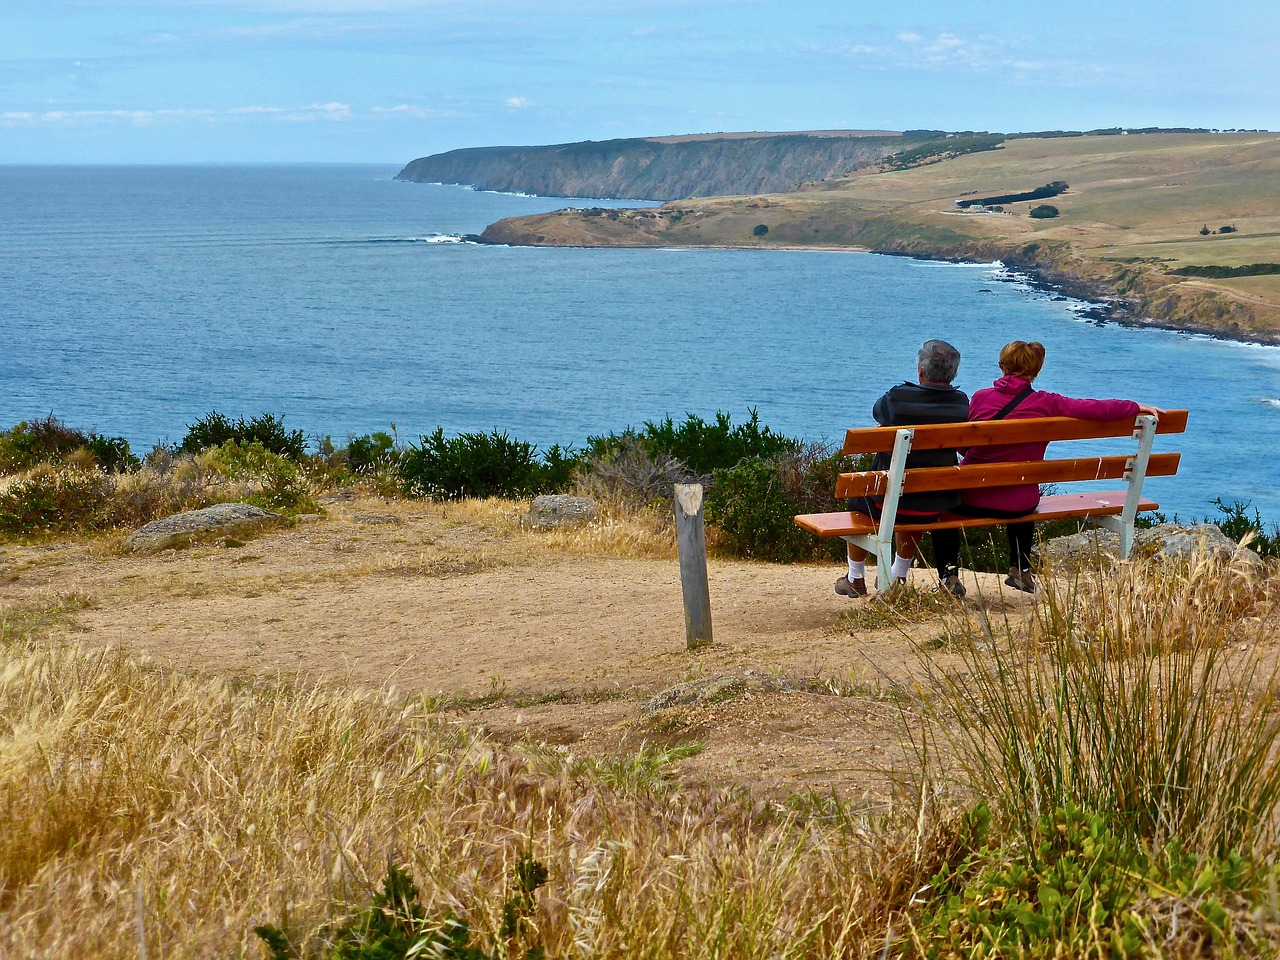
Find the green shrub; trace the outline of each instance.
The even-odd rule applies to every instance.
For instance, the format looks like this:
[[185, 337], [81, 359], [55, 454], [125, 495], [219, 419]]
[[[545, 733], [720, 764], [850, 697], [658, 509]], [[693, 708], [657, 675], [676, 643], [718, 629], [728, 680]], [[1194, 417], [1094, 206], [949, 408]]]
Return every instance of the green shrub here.
[[955, 201], [957, 206], [964, 208], [974, 205], [990, 206], [1042, 199], [1058, 196], [1070, 187], [1065, 181], [1055, 181], [1041, 187], [1028, 191]]
[[411, 496], [447, 499], [502, 497], [518, 498], [561, 489], [568, 485], [579, 460], [570, 451], [553, 444], [540, 461], [535, 445], [514, 439], [504, 432], [464, 433], [454, 437], [446, 437], [442, 427], [430, 435], [421, 437], [419, 446], [412, 445], [400, 462], [399, 471], [404, 490]]
[[344, 452], [348, 469], [357, 476], [369, 476], [396, 466], [400, 460], [401, 452], [394, 436], [383, 431], [350, 438]]
[[[469, 924], [451, 913], [439, 921], [428, 917], [420, 904], [418, 891], [406, 869], [391, 863], [380, 892], [373, 896], [370, 906], [326, 932], [323, 940], [331, 946], [320, 955], [325, 960], [408, 960], [419, 957], [441, 960], [544, 960], [544, 947], [532, 942], [537, 937], [528, 920], [536, 906], [535, 892], [547, 882], [548, 869], [526, 851], [518, 857], [512, 871], [513, 891], [502, 905], [500, 926], [492, 952], [473, 942]], [[255, 927], [255, 931], [268, 947], [272, 960], [293, 960], [303, 954], [281, 928], [268, 924]]]
[[1221, 497], [1212, 501], [1221, 514], [1218, 518], [1205, 518], [1204, 522], [1216, 524], [1227, 537], [1239, 542], [1249, 535], [1254, 535], [1248, 546], [1261, 556], [1268, 557], [1280, 557], [1280, 524], [1265, 525], [1256, 507], [1249, 516], [1251, 501], [1239, 501], [1225, 502]]
[[793, 523], [796, 514], [836, 510], [834, 491], [839, 460], [822, 444], [811, 444], [770, 458], [744, 458], [734, 466], [715, 471], [705, 499], [705, 518], [725, 535], [728, 548], [736, 556], [784, 563], [806, 559], [844, 557], [844, 542], [839, 539], [823, 541]]
[[1057, 207], [1050, 204], [1042, 204], [1032, 208], [1029, 212], [1029, 217], [1037, 219], [1049, 219], [1059, 217], [1059, 211]]
[[65, 461], [78, 451], [88, 451], [97, 465], [108, 471], [135, 469], [139, 464], [138, 458], [132, 454], [128, 442], [122, 437], [108, 437], [68, 426], [51, 412], [46, 418], [22, 422], [0, 433], [0, 472], [17, 472], [28, 469], [40, 463], [56, 463]]
[[233, 421], [216, 410], [188, 426], [187, 433], [178, 448], [181, 452], [193, 454], [233, 441], [239, 444], [259, 444], [269, 452], [297, 461], [304, 457], [306, 442], [302, 430], [286, 430], [283, 423], [284, 417], [266, 413], [248, 420], [240, 418]]
[[51, 532], [64, 532], [77, 529], [95, 527], [101, 523], [111, 492], [111, 481], [101, 470], [93, 469], [88, 471], [44, 465], [0, 491], [0, 532], [22, 535]]
[[297, 464], [283, 456], [268, 449], [260, 442], [240, 443], [230, 440], [206, 452], [207, 462], [214, 471], [230, 479], [246, 482], [255, 488], [255, 492], [246, 497], [247, 501], [263, 508], [273, 510], [314, 511], [316, 506], [307, 489], [305, 480]]
[[608, 457], [623, 449], [627, 443], [638, 443], [652, 458], [671, 457], [683, 463], [693, 475], [710, 475], [714, 470], [732, 467], [745, 458], [769, 458], [794, 451], [801, 447], [801, 441], [778, 434], [760, 423], [757, 410], [751, 408], [748, 420], [734, 427], [729, 413], [717, 412], [713, 424], [689, 412], [679, 425], [671, 417], [655, 422], [646, 421], [642, 432], [629, 428], [622, 433], [588, 437], [586, 451], [589, 456]]
[[972, 853], [940, 870], [922, 890], [923, 906], [912, 930], [918, 954], [928, 958], [994, 956], [1034, 958], [1067, 956], [1097, 958], [1149, 956], [1157, 944], [1173, 947], [1179, 939], [1185, 944], [1223, 943], [1246, 932], [1234, 930], [1228, 910], [1255, 871], [1250, 863], [1238, 854], [1197, 859], [1172, 842], [1153, 857], [1102, 815], [1066, 805], [1038, 818], [1030, 844], [1000, 836], [984, 803], [966, 814], [981, 842]]
[[[1225, 279], [1253, 276], [1264, 276], [1280, 274], [1280, 263], [1256, 263], [1236, 266], [1216, 265], [1189, 265], [1169, 270], [1172, 275]], [[1201, 233], [1208, 233], [1208, 227], [1202, 229]]]
[[762, 223], [753, 228], [753, 236], [760, 237], [767, 235], [769, 232], [769, 227], [765, 224]]
[[106, 437], [96, 433], [88, 434], [85, 447], [92, 452], [99, 466], [108, 472], [133, 470], [139, 468], [141, 460], [133, 454], [127, 441], [122, 437]]

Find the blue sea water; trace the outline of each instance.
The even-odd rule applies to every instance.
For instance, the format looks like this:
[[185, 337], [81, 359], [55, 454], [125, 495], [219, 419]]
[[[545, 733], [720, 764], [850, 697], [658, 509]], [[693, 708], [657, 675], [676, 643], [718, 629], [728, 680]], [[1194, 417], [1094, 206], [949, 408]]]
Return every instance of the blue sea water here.
[[449, 433], [497, 428], [540, 445], [567, 444], [669, 415], [731, 413], [737, 422], [755, 408], [764, 423], [786, 434], [832, 440], [848, 426], [867, 425], [873, 400], [891, 383], [913, 375], [915, 349], [929, 336], [950, 339], [964, 354], [957, 385], [971, 392], [994, 380], [999, 346], [1011, 339], [1040, 339], [1049, 350], [1039, 387], [1077, 396], [1121, 396], [1192, 411], [1187, 435], [1157, 442], [1184, 455], [1178, 478], [1149, 480], [1147, 492], [1184, 518], [1214, 514], [1213, 498], [1249, 500], [1270, 520], [1280, 519], [1280, 349], [1089, 321], [1085, 304], [1046, 293], [990, 264], [960, 265], [842, 252], [508, 248], [457, 242], [501, 217], [573, 206], [638, 205], [488, 194], [457, 187], [396, 182], [392, 166], [189, 167], [0, 167], [0, 428], [52, 412], [74, 426], [126, 437], [137, 451], [184, 436], [187, 425], [214, 409], [232, 416], [283, 413], [287, 426], [338, 440], [393, 426], [408, 441], [441, 426]]

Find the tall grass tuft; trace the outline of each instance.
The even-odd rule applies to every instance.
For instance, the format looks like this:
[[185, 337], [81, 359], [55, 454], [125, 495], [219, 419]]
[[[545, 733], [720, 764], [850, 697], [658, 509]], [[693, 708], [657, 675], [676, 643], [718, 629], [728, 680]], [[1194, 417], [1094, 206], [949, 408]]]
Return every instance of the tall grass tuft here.
[[1276, 807], [1280, 800], [1280, 712], [1276, 708], [1274, 667], [1264, 666], [1262, 640], [1276, 624], [1276, 574], [1198, 556], [1186, 562], [1136, 561], [1068, 580], [1044, 579], [1045, 594], [1029, 629], [985, 618], [954, 627], [948, 641], [964, 665], [958, 672], [931, 671], [950, 723], [948, 736], [977, 796], [991, 799], [1030, 845], [1040, 820], [1066, 807], [1098, 813], [1153, 849], [1177, 839], [1189, 850], [1220, 856], [1235, 850], [1253, 856], [1274, 849]]

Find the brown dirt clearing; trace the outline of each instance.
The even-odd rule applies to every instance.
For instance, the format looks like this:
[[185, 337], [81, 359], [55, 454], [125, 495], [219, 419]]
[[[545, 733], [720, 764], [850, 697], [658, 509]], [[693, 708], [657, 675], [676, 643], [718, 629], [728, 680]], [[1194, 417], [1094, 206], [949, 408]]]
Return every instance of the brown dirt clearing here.
[[[497, 740], [543, 742], [578, 755], [632, 755], [644, 744], [667, 746], [696, 743], [704, 748], [680, 767], [682, 777], [722, 786], [743, 785], [767, 797], [835, 789], [847, 800], [885, 797], [887, 771], [915, 767], [900, 715], [923, 675], [922, 657], [945, 661], [949, 655], [936, 645], [948, 616], [977, 611], [976, 595], [1016, 619], [1035, 601], [1001, 588], [999, 577], [965, 573], [971, 596], [964, 604], [914, 623], [871, 613], [854, 622], [840, 615], [871, 604], [834, 595], [837, 565], [779, 565], [711, 559], [709, 568], [714, 644], [686, 650], [678, 565], [674, 555], [653, 559], [568, 550], [554, 537], [522, 525], [518, 504], [438, 504], [356, 498], [328, 502], [325, 516], [264, 533], [246, 544], [231, 539], [148, 556], [122, 554], [118, 538], [0, 547], [0, 604], [11, 608], [74, 595], [85, 605], [56, 630], [50, 641], [122, 646], [165, 668], [249, 681], [344, 683], [440, 697], [448, 720], [484, 730]], [[736, 682], [701, 702], [645, 712], [646, 701], [676, 685], [727, 676]], [[913, 585], [929, 589], [931, 572], [917, 568]]]

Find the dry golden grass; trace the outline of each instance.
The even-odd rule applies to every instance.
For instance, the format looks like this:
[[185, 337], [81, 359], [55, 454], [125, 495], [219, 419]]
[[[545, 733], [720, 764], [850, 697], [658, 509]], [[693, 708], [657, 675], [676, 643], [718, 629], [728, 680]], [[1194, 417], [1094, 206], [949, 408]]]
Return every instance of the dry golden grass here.
[[[672, 786], [670, 755], [647, 747], [612, 764], [585, 762], [561, 750], [519, 742], [505, 747], [449, 720], [431, 698], [344, 685], [207, 679], [162, 670], [117, 651], [50, 645], [44, 635], [95, 601], [84, 594], [65, 594], [2, 610], [0, 622], [0, 957], [264, 957], [253, 926], [268, 922], [283, 928], [306, 957], [320, 954], [332, 922], [367, 904], [391, 861], [408, 866], [430, 918], [459, 915], [489, 944], [495, 943], [515, 857], [527, 851], [551, 869], [533, 916], [535, 936], [552, 957], [876, 957], [913, 911], [912, 897], [943, 862], [964, 854], [945, 797], [920, 787], [920, 769], [899, 770], [907, 797], [883, 819], [818, 797], [786, 804], [760, 803], [744, 791]], [[1201, 558], [1182, 567], [1138, 562], [1061, 587], [1035, 623], [1041, 632], [1057, 615], [1072, 639], [1111, 631], [1124, 657], [1208, 646], [1251, 657], [1275, 634], [1277, 570], [1215, 565]], [[453, 555], [444, 529], [432, 549], [369, 560], [334, 553], [334, 575], [430, 574], [441, 556], [499, 559], [517, 533], [522, 552], [589, 550], [592, 537], [527, 530], [514, 503], [487, 501], [437, 506], [481, 536]], [[984, 641], [982, 613], [1007, 608], [916, 596], [904, 600], [901, 615], [912, 620], [972, 618], [973, 640]], [[1269, 690], [1244, 685], [1263, 699], [1218, 699], [1214, 722], [1269, 717]], [[624, 550], [654, 550], [670, 532], [606, 512], [604, 522], [622, 524]], [[1027, 649], [1046, 650], [1048, 632], [1032, 643], [1015, 618], [1006, 666], [1024, 667]], [[875, 698], [915, 722], [913, 684], [893, 683]], [[1033, 736], [1051, 713], [1030, 702], [1020, 721]], [[1241, 780], [1219, 766], [1196, 789], [1229, 783], [1239, 798]], [[969, 666], [995, 662], [1001, 651], [975, 641]], [[389, 502], [386, 515], [403, 519], [411, 541], [413, 512]], [[944, 683], [922, 698], [932, 708], [948, 693]], [[1137, 756], [1141, 744], [1131, 737], [1120, 745]], [[1270, 858], [1274, 848], [1247, 851]]]
[[0, 953], [7, 957], [263, 956], [252, 928], [276, 923], [308, 956], [323, 944], [327, 924], [366, 904], [391, 861], [409, 865], [430, 916], [459, 915], [490, 943], [499, 927], [510, 864], [526, 850], [550, 867], [551, 877], [532, 920], [550, 956], [812, 957], [873, 955], [894, 904], [929, 870], [919, 837], [875, 836], [869, 825], [846, 812], [822, 822], [779, 812], [731, 792], [668, 793], [639, 763], [631, 783], [609, 786], [569, 756], [546, 750], [500, 752], [481, 739], [444, 728], [432, 715], [433, 704], [394, 693], [257, 684], [244, 686], [161, 673], [111, 650], [89, 651], [9, 641], [0, 651], [0, 799], [7, 825], [0, 837]]

